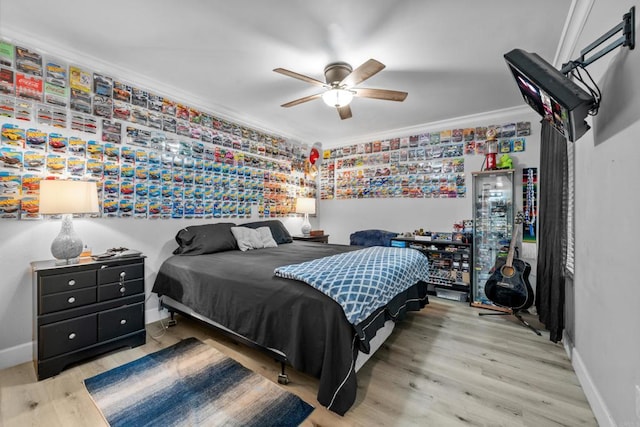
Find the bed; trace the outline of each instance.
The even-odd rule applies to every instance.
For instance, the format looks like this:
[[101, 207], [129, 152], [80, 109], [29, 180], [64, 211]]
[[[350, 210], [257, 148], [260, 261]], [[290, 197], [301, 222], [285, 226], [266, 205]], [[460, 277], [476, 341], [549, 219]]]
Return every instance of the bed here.
[[[372, 352], [390, 332], [394, 323], [402, 319], [408, 311], [419, 310], [427, 304], [427, 287], [424, 281], [418, 281], [392, 297], [388, 303], [378, 308], [356, 325], [349, 323], [342, 306], [324, 293], [301, 281], [275, 276], [274, 271], [278, 268], [361, 250], [359, 247], [299, 241], [293, 241], [282, 224], [278, 220], [241, 224], [256, 229], [269, 228], [277, 246], [242, 251], [237, 248], [224, 230], [228, 226], [223, 224], [207, 225], [210, 229], [216, 228], [215, 232], [203, 233], [195, 227], [188, 227], [181, 237], [176, 236], [179, 246], [177, 253], [165, 260], [159, 270], [152, 289], [161, 299], [162, 306], [173, 312], [185, 313], [211, 324], [277, 355], [296, 369], [319, 378], [318, 402], [342, 416], [355, 402], [357, 385], [356, 370]], [[223, 250], [202, 249], [202, 241], [221, 240], [221, 235], [226, 239]], [[197, 250], [189, 252], [189, 244], [199, 239]]]

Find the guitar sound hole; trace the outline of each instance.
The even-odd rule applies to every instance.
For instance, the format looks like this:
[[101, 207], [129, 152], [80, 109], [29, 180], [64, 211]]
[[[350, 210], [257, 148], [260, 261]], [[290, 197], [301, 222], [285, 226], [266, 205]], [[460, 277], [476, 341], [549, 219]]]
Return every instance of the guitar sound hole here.
[[515, 268], [511, 266], [512, 267], [504, 265], [501, 270], [501, 275], [502, 273], [503, 277], [510, 278], [514, 276], [515, 274]]

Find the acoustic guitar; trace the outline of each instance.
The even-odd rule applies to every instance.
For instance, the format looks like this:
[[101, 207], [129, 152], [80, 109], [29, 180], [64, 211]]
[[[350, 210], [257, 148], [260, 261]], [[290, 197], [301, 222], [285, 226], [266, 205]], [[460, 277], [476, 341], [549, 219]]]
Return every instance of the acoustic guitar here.
[[512, 236], [507, 257], [498, 257], [492, 270], [492, 274], [486, 282], [484, 290], [488, 299], [498, 306], [509, 308], [515, 311], [524, 310], [530, 307], [533, 302], [533, 290], [528, 278], [531, 268], [530, 264], [522, 260], [514, 258], [515, 247], [523, 217], [522, 213], [518, 213], [515, 221], [516, 225], [516, 229]]

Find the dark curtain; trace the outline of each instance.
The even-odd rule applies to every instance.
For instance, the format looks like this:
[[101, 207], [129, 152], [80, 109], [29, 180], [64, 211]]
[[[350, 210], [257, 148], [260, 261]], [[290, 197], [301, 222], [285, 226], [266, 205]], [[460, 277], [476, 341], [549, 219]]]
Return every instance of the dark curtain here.
[[547, 120], [543, 120], [541, 134], [538, 218], [539, 231], [536, 295], [536, 306], [539, 319], [550, 332], [550, 341], [557, 342], [561, 340], [564, 327], [565, 279], [565, 267], [567, 232], [566, 226], [567, 210], [567, 170], [568, 166], [566, 139], [553, 129]]

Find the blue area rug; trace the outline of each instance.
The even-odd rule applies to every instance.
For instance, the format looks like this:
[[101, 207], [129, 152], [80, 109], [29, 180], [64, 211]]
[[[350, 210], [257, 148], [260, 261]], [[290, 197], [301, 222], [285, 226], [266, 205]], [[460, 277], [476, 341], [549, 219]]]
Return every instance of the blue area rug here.
[[103, 373], [84, 380], [85, 385], [96, 405], [111, 426], [180, 426], [184, 425], [231, 426], [297, 426], [315, 409], [295, 395], [283, 390], [280, 386], [253, 372], [196, 338], [188, 338], [174, 345]]

